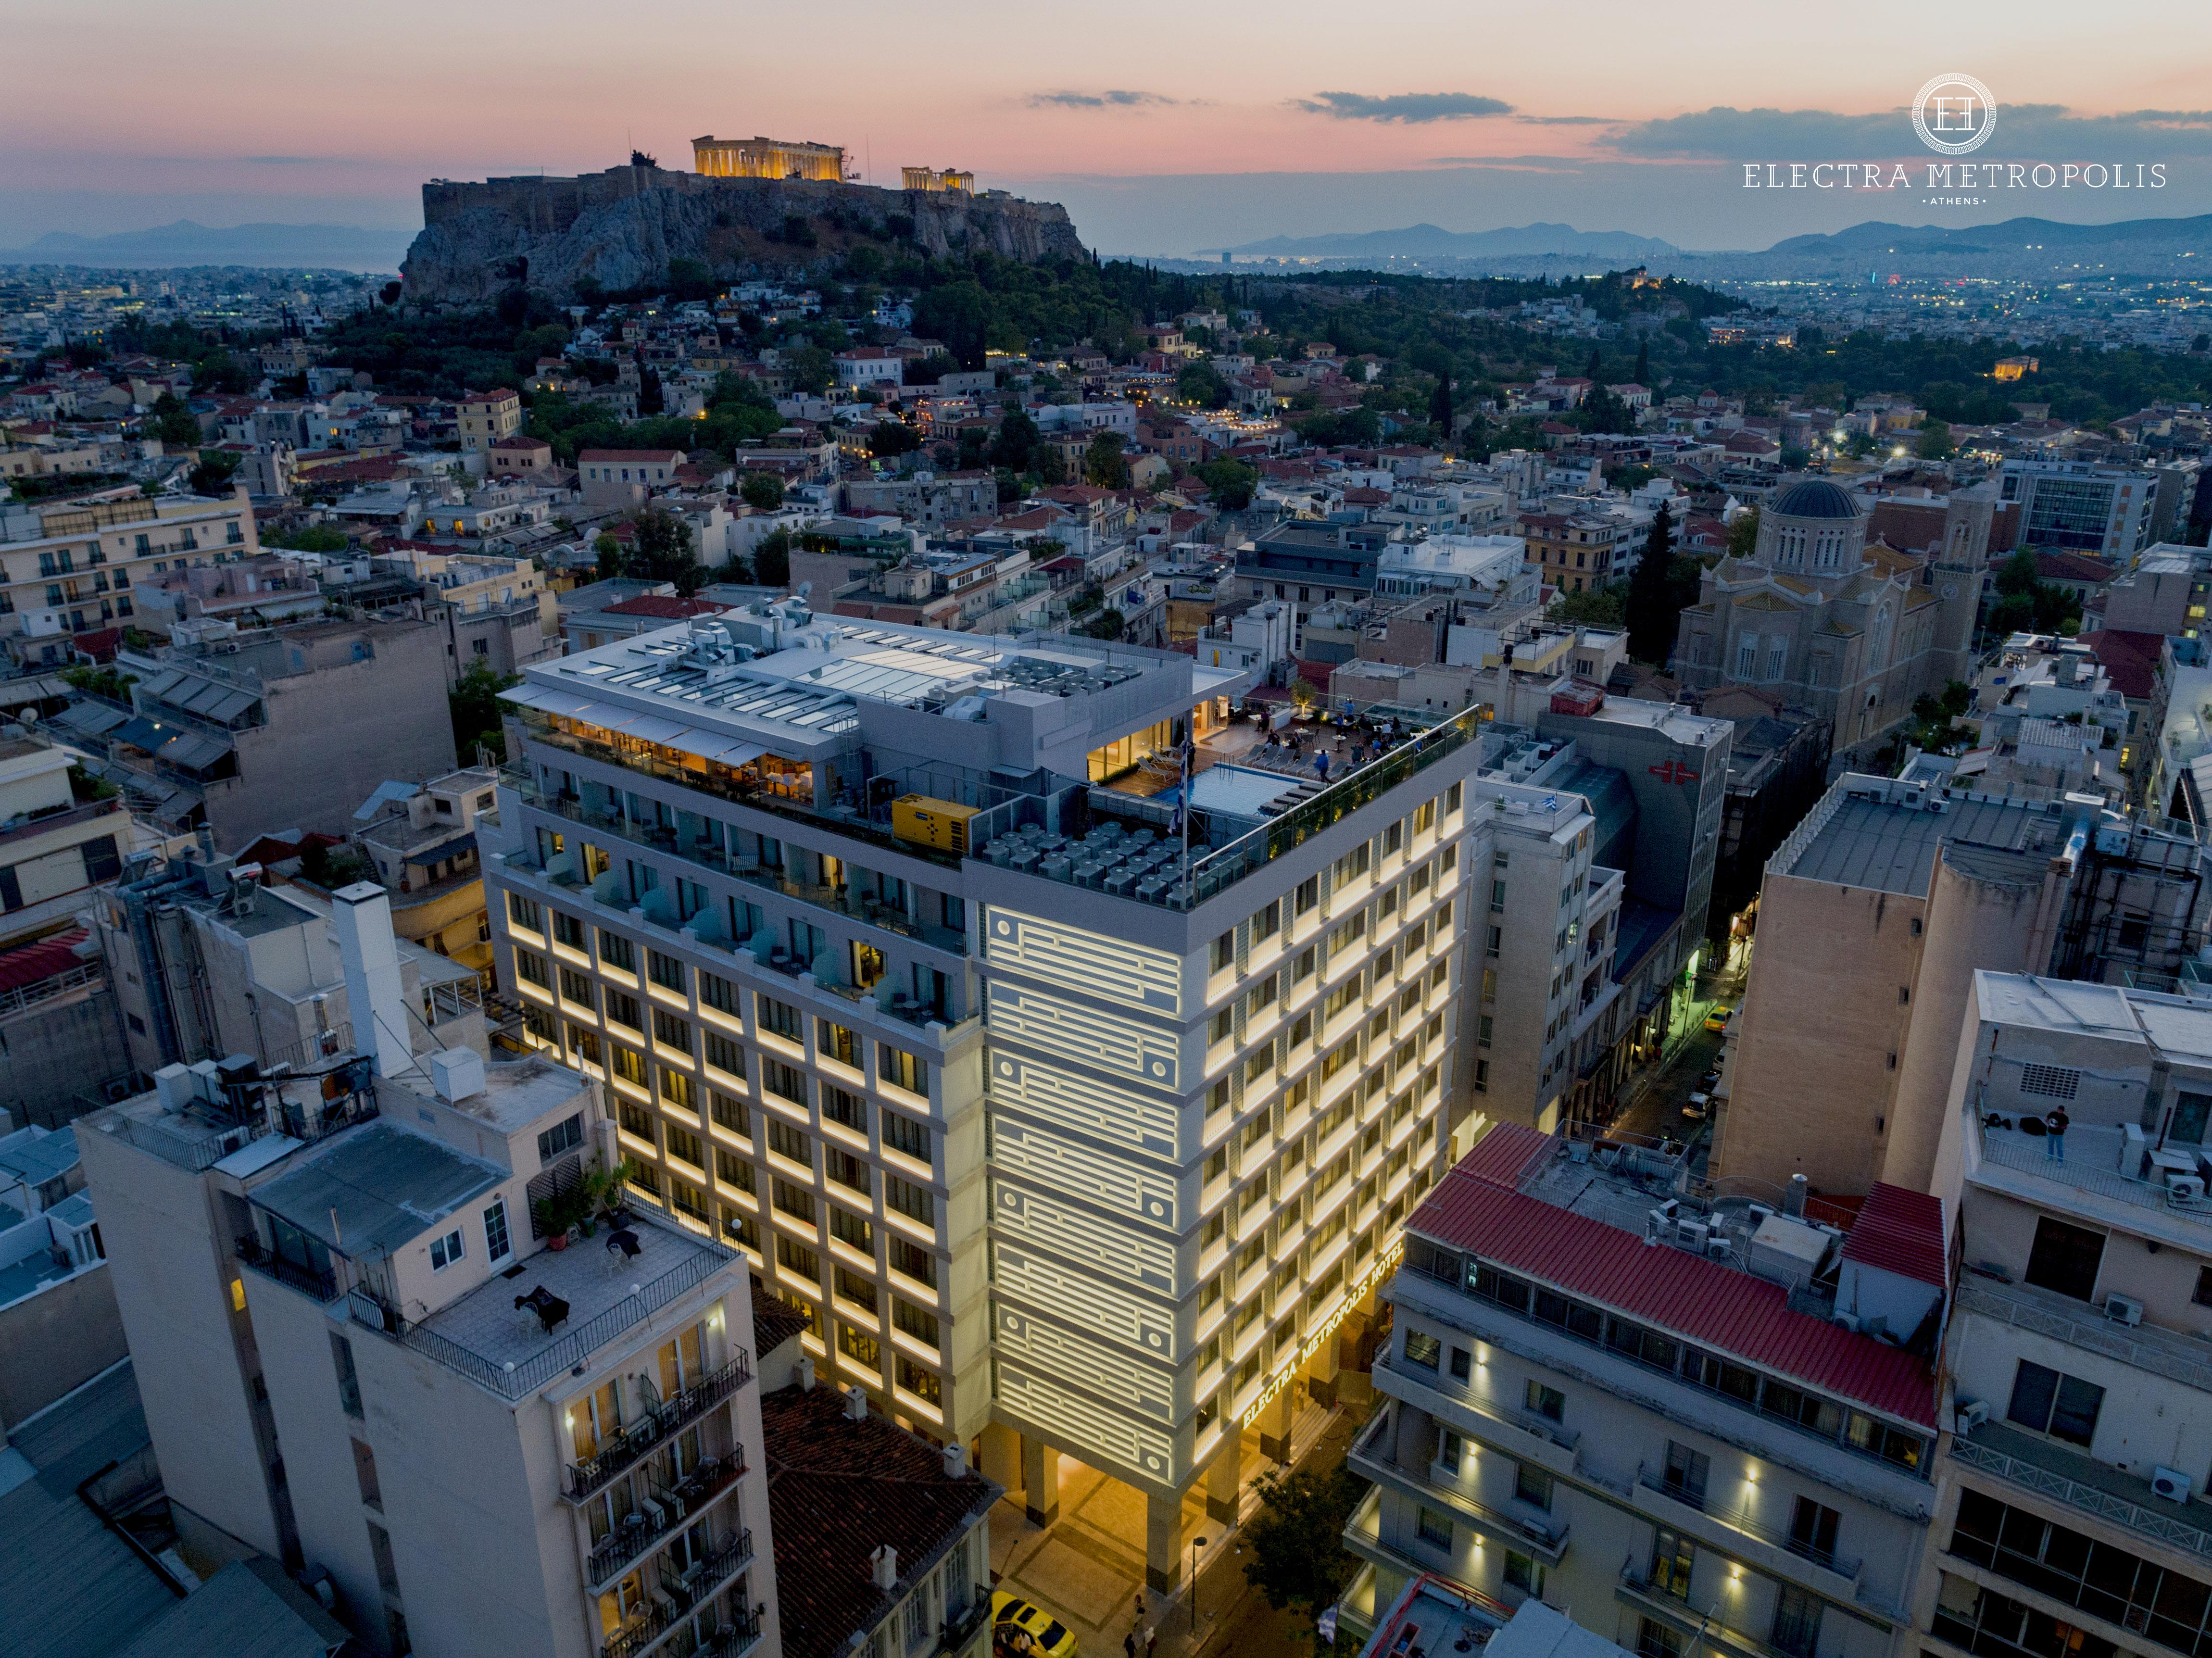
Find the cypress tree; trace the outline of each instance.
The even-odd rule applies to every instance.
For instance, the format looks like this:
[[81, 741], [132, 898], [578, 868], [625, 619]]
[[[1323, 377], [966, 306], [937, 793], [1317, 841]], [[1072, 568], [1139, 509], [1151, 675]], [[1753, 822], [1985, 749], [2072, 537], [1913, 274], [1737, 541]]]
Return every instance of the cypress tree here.
[[1669, 581], [1673, 541], [1671, 511], [1663, 501], [1650, 528], [1642, 554], [1631, 577], [1626, 607], [1631, 654], [1638, 659], [1664, 667], [1673, 647], [1680, 612]]
[[1648, 377], [1650, 370], [1648, 342], [1639, 344], [1632, 377], [1634, 383], [1649, 388], [1650, 383]]

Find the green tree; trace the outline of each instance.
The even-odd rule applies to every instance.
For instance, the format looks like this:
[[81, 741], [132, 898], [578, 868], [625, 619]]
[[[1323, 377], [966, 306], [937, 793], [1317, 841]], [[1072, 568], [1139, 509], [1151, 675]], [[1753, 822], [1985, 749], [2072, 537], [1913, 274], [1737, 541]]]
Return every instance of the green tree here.
[[1231, 401], [1231, 388], [1228, 382], [1212, 365], [1202, 361], [1194, 361], [1185, 365], [1177, 375], [1176, 395], [1182, 402], [1214, 409], [1224, 407]]
[[1956, 452], [1950, 425], [1942, 420], [1931, 419], [1923, 423], [1919, 432], [1916, 446], [1917, 458], [1931, 460], [1948, 459]]
[[1366, 1489], [1365, 1483], [1340, 1466], [1323, 1471], [1307, 1469], [1263, 1474], [1256, 1484], [1261, 1505], [1244, 1530], [1244, 1543], [1252, 1558], [1243, 1569], [1246, 1578], [1276, 1611], [1293, 1609], [1314, 1623], [1317, 1646], [1320, 1614], [1339, 1601], [1360, 1564], [1343, 1546], [1342, 1533]]
[[835, 364], [829, 352], [811, 343], [786, 351], [786, 359], [794, 391], [811, 395], [820, 395], [828, 390], [834, 376]]
[[978, 370], [984, 367], [987, 335], [994, 313], [993, 298], [975, 280], [963, 279], [929, 288], [920, 295], [914, 306], [914, 328], [918, 335], [941, 340], [965, 369]]
[[1130, 471], [1124, 452], [1124, 440], [1119, 434], [1101, 430], [1091, 438], [1085, 453], [1084, 475], [1086, 482], [1097, 487], [1115, 489], [1125, 489], [1129, 485]]
[[201, 425], [185, 402], [171, 392], [164, 392], [157, 398], [150, 410], [155, 421], [151, 434], [161, 440], [166, 448], [196, 449], [203, 440]]
[[1226, 511], [1241, 511], [1249, 507], [1261, 477], [1256, 467], [1231, 457], [1223, 456], [1200, 465], [1194, 470], [1215, 503]]
[[198, 460], [188, 474], [188, 487], [197, 495], [213, 496], [228, 491], [233, 477], [244, 458], [239, 454], [215, 449], [204, 449], [198, 452]]
[[672, 582], [680, 596], [689, 598], [706, 580], [706, 571], [699, 558], [690, 527], [680, 519], [661, 508], [648, 508], [636, 519], [636, 531], [628, 564], [629, 574], [648, 580]]
[[1629, 580], [1626, 605], [1630, 653], [1638, 659], [1664, 667], [1674, 641], [1680, 609], [1670, 580], [1673, 543], [1673, 524], [1670, 507], [1663, 501], [1648, 533], [1644, 546]]
[[1727, 525], [1726, 555], [1731, 558], [1747, 559], [1755, 553], [1759, 522], [1759, 508], [1750, 506], [1740, 512]]
[[1076, 630], [1091, 637], [1111, 641], [1121, 638], [1126, 627], [1126, 616], [1120, 609], [1109, 608], [1103, 610]]
[[879, 458], [892, 458], [917, 451], [921, 447], [921, 439], [913, 429], [900, 420], [884, 420], [878, 422], [870, 431], [868, 447], [871, 455]]
[[752, 471], [745, 473], [740, 485], [740, 496], [746, 504], [761, 512], [775, 511], [782, 505], [785, 492], [782, 480], [777, 474], [762, 471]]
[[1004, 415], [988, 454], [992, 465], [1019, 472], [1029, 469], [1031, 455], [1039, 442], [1040, 433], [1034, 421], [1026, 414], [1017, 410]]
[[769, 534], [756, 546], [752, 560], [755, 580], [759, 585], [781, 589], [789, 586], [791, 537], [787, 530], [780, 527]]
[[1439, 441], [1448, 443], [1451, 438], [1455, 415], [1450, 378], [1447, 375], [1438, 378], [1429, 400], [1429, 419], [1435, 429]]
[[1601, 360], [1600, 349], [1594, 344], [1583, 370], [1583, 377], [1594, 382], [1601, 382]]
[[1064, 484], [1067, 480], [1067, 465], [1060, 452], [1054, 445], [1041, 442], [1032, 451], [1030, 465], [1030, 471], [1042, 486], [1049, 488]]
[[463, 764], [472, 764], [478, 747], [489, 749], [497, 761], [505, 760], [505, 744], [499, 693], [521, 682], [520, 674], [500, 675], [483, 661], [471, 661], [449, 691], [449, 711], [457, 752]]
[[1639, 344], [1632, 376], [1632, 382], [1650, 390], [1649, 343], [1646, 340]]
[[1628, 583], [1614, 582], [1559, 595], [1546, 612], [1550, 619], [1606, 627], [1620, 627], [1626, 619]]
[[602, 580], [617, 580], [623, 574], [626, 562], [619, 544], [611, 534], [603, 531], [594, 541], [594, 550], [597, 556], [596, 578]]

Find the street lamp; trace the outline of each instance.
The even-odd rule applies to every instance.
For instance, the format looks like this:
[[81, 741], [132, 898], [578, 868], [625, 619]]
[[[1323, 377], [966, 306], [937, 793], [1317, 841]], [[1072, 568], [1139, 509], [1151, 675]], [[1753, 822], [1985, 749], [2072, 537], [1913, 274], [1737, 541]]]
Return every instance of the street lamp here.
[[1190, 1590], [1190, 1614], [1192, 1632], [1195, 1633], [1198, 1618], [1198, 1558], [1200, 1551], [1206, 1546], [1209, 1540], [1203, 1536], [1194, 1538], [1192, 1547], [1193, 1566]]

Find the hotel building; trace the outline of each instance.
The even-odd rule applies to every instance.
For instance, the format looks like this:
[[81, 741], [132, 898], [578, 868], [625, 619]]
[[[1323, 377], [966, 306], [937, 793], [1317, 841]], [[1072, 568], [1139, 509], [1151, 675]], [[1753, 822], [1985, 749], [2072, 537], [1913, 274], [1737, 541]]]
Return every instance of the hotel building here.
[[[635, 1190], [692, 1229], [744, 1249], [772, 1292], [806, 1318], [809, 1351], [903, 1424], [963, 1443], [1048, 1523], [1064, 1453], [1146, 1493], [1151, 1581], [1176, 1582], [1180, 1496], [1204, 1474], [1216, 1519], [1235, 1512], [1241, 1424], [1256, 1418], [1271, 1454], [1285, 1444], [1296, 1382], [1332, 1397], [1339, 1327], [1389, 1267], [1402, 1218], [1443, 1157], [1468, 884], [1479, 863], [1486, 896], [1498, 823], [1555, 866], [1548, 893], [1594, 884], [1582, 801], [1476, 777], [1485, 747], [1480, 719], [1468, 714], [1328, 785], [1231, 764], [1200, 773], [1180, 818], [1167, 755], [1187, 722], [1218, 720], [1245, 680], [1177, 655], [1073, 641], [1029, 641], [819, 617], [783, 599], [530, 666], [515, 690], [498, 826], [480, 828], [501, 979], [520, 993], [533, 1040], [607, 1081]], [[1573, 977], [1553, 973], [1549, 1022], [1572, 1003]]]

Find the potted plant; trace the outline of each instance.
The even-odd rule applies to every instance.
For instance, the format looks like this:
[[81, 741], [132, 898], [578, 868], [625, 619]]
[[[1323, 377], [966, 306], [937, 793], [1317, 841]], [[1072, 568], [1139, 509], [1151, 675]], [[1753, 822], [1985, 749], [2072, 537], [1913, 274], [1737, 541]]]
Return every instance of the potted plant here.
[[599, 1220], [615, 1221], [623, 1209], [625, 1185], [639, 1172], [636, 1162], [624, 1157], [611, 1167], [591, 1170], [586, 1174], [577, 1193], [582, 1200], [584, 1212], [579, 1222], [584, 1236], [592, 1236]]
[[556, 1251], [566, 1248], [572, 1228], [583, 1227], [587, 1236], [592, 1202], [585, 1187], [580, 1185], [538, 1201], [532, 1210], [538, 1227], [547, 1236], [549, 1247]]

